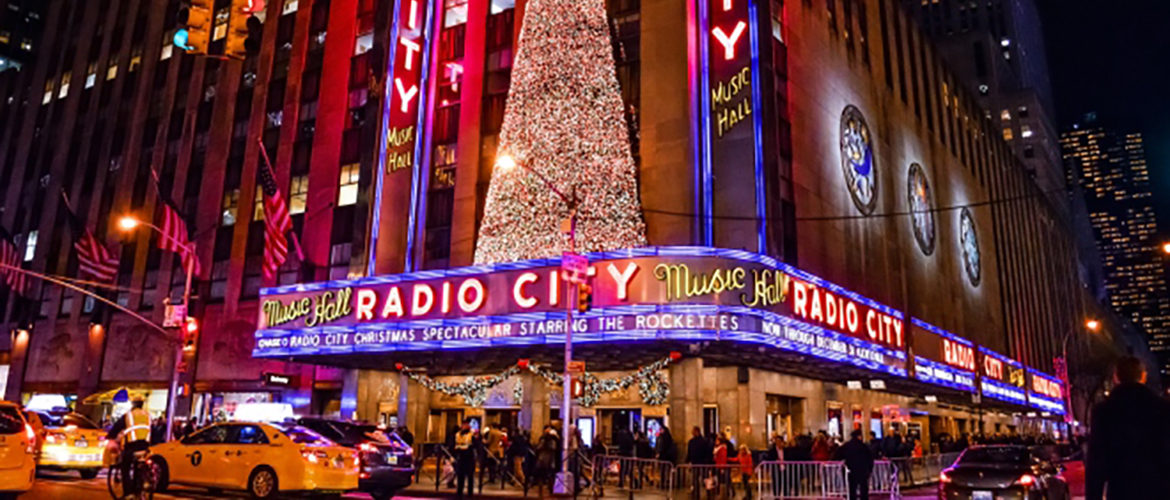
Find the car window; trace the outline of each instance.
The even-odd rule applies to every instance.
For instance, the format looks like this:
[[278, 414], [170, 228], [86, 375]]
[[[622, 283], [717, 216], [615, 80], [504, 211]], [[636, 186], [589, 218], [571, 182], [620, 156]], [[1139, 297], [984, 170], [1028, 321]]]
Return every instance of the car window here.
[[233, 425], [228, 437], [227, 442], [237, 444], [268, 444], [268, 439], [262, 429], [254, 425]]
[[220, 444], [226, 442], [228, 431], [227, 426], [219, 425], [202, 430], [182, 440], [183, 444], [195, 445], [210, 444]]
[[24, 432], [25, 422], [17, 408], [12, 406], [0, 406], [0, 434], [9, 435]]
[[74, 426], [80, 429], [98, 429], [98, 426], [87, 418], [78, 414], [70, 414], [63, 417], [62, 422], [64, 426]]
[[329, 446], [334, 444], [333, 442], [316, 432], [305, 427], [299, 426], [285, 426], [281, 428], [282, 432], [290, 438], [294, 443], [311, 446]]
[[967, 450], [960, 458], [959, 463], [966, 464], [970, 463], [985, 464], [1030, 464], [1032, 459], [1026, 449], [1011, 447], [988, 447], [984, 448], [972, 448]]
[[343, 437], [335, 427], [326, 421], [321, 421], [313, 420], [311, 421], [304, 421], [301, 425], [330, 439], [335, 440], [341, 440]]

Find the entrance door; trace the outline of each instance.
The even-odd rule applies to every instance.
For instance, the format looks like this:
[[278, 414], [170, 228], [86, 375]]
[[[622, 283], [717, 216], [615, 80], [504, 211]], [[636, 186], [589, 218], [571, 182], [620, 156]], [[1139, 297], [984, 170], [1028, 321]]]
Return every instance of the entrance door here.
[[632, 445], [634, 434], [642, 430], [642, 417], [640, 409], [597, 409], [599, 430], [598, 434], [604, 437], [607, 444], [619, 447], [628, 439]]
[[513, 432], [518, 428], [519, 414], [519, 409], [487, 409], [485, 412], [485, 419], [484, 424], [490, 428], [503, 429]]
[[767, 417], [766, 422], [769, 439], [773, 436], [778, 435], [783, 437], [787, 440], [793, 439], [795, 435], [799, 433], [804, 421], [803, 414], [803, 399], [794, 397], [772, 394], [767, 394], [766, 399], [766, 405]]
[[449, 440], [453, 440], [462, 423], [463, 417], [463, 410], [457, 409], [452, 410], [431, 410], [428, 417], [427, 438], [426, 442], [437, 443], [445, 443]]

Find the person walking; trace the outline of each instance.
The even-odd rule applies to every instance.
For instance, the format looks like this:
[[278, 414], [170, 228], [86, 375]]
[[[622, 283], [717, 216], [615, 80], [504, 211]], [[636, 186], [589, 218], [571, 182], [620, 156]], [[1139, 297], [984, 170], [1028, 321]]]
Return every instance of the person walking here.
[[1100, 500], [1106, 496], [1111, 500], [1157, 498], [1167, 498], [1170, 494], [1170, 431], [1170, 404], [1145, 385], [1147, 374], [1140, 360], [1127, 355], [1118, 361], [1115, 376], [1117, 384], [1106, 400], [1094, 407], [1091, 414], [1089, 440], [1086, 468], [1086, 500]]
[[[704, 437], [700, 428], [696, 425], [692, 430], [692, 438], [688, 441], [686, 460], [688, 464], [695, 465], [712, 465], [714, 461], [713, 448], [710, 442]], [[700, 469], [692, 469], [692, 479], [691, 483], [692, 492], [695, 498], [699, 497], [705, 488], [705, 482], [701, 476]]]
[[751, 451], [746, 444], [739, 445], [737, 456], [735, 459], [739, 466], [742, 484], [745, 494], [744, 499], [751, 500], [752, 496], [751, 485], [751, 479], [754, 473], [754, 461]]
[[869, 496], [869, 483], [874, 463], [874, 456], [869, 446], [862, 441], [862, 432], [859, 428], [852, 431], [850, 440], [837, 449], [837, 459], [844, 461], [848, 472], [847, 479], [849, 491], [848, 495], [850, 500], [867, 500]]
[[659, 488], [666, 490], [669, 486], [669, 477], [671, 473], [671, 468], [677, 460], [678, 451], [669, 428], [663, 427], [658, 436], [655, 445], [655, 454], [658, 460], [662, 462], [659, 467]]
[[778, 434], [774, 434], [771, 439], [771, 443], [764, 455], [764, 460], [770, 462], [778, 462], [765, 466], [770, 469], [771, 487], [772, 496], [780, 496], [782, 491], [786, 495], [792, 494], [793, 488], [785, 483], [783, 476], [785, 455], [784, 449], [786, 444], [783, 436]]
[[534, 475], [538, 490], [538, 496], [544, 499], [544, 492], [547, 487], [551, 493], [552, 485], [558, 470], [561, 447], [561, 441], [555, 429], [550, 425], [546, 425], [536, 447], [536, 463]]
[[474, 480], [476, 447], [475, 446], [475, 435], [471, 427], [471, 419], [467, 418], [463, 422], [462, 426], [458, 432], [454, 434], [455, 473], [456, 477], [456, 498], [464, 498], [463, 490], [466, 484], [467, 496], [474, 495]]

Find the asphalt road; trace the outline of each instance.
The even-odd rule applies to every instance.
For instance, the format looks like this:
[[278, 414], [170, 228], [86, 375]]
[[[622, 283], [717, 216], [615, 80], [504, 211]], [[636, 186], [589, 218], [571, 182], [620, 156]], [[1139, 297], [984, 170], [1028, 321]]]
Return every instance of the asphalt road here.
[[[108, 493], [105, 473], [92, 480], [83, 480], [75, 473], [42, 472], [38, 476], [35, 486], [31, 491], [20, 496], [20, 500], [49, 500], [63, 499], [92, 500], [108, 500], [112, 497]], [[222, 492], [214, 495], [207, 490], [176, 486], [164, 494], [157, 494], [154, 498], [159, 500], [188, 499], [248, 498], [242, 493]], [[370, 499], [366, 494], [346, 494], [345, 499]]]

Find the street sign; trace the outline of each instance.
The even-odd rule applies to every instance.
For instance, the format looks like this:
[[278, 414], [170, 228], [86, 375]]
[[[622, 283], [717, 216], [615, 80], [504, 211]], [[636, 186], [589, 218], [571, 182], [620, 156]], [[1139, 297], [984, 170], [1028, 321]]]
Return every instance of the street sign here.
[[570, 361], [568, 367], [568, 371], [574, 378], [582, 376], [586, 370], [586, 365], [585, 361]]
[[566, 280], [572, 283], [581, 283], [587, 274], [588, 268], [588, 260], [585, 256], [572, 252], [564, 252], [562, 257], [561, 268]]
[[176, 328], [181, 326], [185, 323], [187, 316], [187, 306], [184, 304], [167, 304], [165, 307], [165, 311], [163, 325], [164, 328]]

